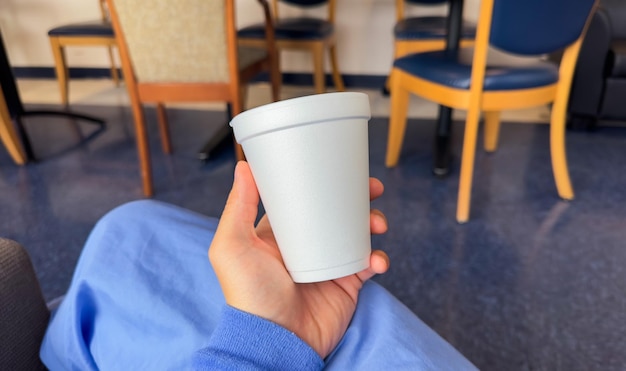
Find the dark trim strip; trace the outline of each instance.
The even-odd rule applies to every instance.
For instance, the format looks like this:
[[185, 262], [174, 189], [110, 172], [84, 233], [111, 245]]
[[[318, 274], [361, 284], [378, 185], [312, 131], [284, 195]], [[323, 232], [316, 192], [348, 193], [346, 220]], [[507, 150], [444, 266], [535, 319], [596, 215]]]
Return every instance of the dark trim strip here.
[[[372, 88], [377, 89], [382, 87], [386, 80], [387, 76], [381, 75], [354, 75], [348, 74], [343, 76], [345, 86], [351, 88]], [[56, 79], [56, 75], [53, 67], [13, 67], [13, 71], [16, 78]], [[70, 79], [91, 78], [110, 78], [110, 70], [107, 68], [81, 68], [73, 67], [69, 69]], [[311, 74], [301, 73], [283, 73], [283, 83], [287, 85], [304, 86], [313, 86], [313, 79]], [[326, 83], [330, 88], [334, 85], [330, 73], [326, 77]], [[268, 81], [268, 74], [261, 74], [255, 81]]]
[[[13, 73], [16, 78], [43, 78], [56, 79], [56, 74], [53, 67], [13, 67]], [[69, 74], [70, 78], [110, 78], [111, 74], [110, 69], [106, 68], [69, 68]]]

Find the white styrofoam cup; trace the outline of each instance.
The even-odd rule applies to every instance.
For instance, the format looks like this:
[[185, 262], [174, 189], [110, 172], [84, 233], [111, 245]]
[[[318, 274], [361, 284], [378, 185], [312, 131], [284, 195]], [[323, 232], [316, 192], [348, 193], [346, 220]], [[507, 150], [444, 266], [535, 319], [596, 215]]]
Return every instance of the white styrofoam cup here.
[[368, 123], [371, 114], [368, 96], [362, 93], [343, 92], [313, 95], [280, 101], [245, 111], [235, 117], [231, 122], [235, 138], [242, 146], [249, 164], [286, 267], [295, 282], [316, 282], [330, 280], [356, 273], [368, 267], [371, 250], [370, 229]]

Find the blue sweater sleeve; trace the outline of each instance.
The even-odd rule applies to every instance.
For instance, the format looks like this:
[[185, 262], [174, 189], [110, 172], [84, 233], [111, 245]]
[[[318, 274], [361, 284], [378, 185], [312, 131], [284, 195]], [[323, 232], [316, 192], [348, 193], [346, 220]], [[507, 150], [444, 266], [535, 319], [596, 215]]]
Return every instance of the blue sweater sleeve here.
[[270, 321], [226, 305], [223, 310], [221, 319], [210, 338], [208, 347], [201, 349], [194, 354], [193, 364], [195, 370], [321, 370], [324, 366], [323, 360], [311, 347], [293, 333], [282, 327]]

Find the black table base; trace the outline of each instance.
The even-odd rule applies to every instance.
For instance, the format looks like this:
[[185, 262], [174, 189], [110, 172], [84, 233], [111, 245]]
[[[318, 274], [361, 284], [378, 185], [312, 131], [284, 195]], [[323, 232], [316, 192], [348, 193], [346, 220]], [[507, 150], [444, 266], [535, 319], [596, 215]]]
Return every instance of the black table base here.
[[[436, 132], [433, 171], [436, 176], [444, 176], [449, 173], [451, 157], [450, 152], [450, 141], [452, 134], [452, 109], [445, 106], [440, 106]], [[460, 43], [463, 18], [462, 19], [464, 0], [451, 0], [449, 3], [449, 8], [447, 29], [446, 42], [446, 52], [457, 54]]]
[[232, 144], [232, 131], [229, 124], [232, 119], [232, 106], [229, 102], [227, 105], [227, 121], [220, 128], [215, 135], [211, 137], [199, 151], [198, 150], [197, 157], [198, 159], [204, 162], [208, 161], [213, 155], [217, 153], [230, 144]]
[[[28, 162], [34, 162], [40, 160], [35, 156], [31, 142], [23, 124], [22, 118], [30, 116], [53, 116], [66, 117], [72, 119], [79, 119], [96, 125], [100, 128], [95, 133], [99, 133], [106, 128], [105, 121], [100, 119], [82, 114], [66, 111], [40, 110], [32, 110], [28, 111], [23, 111], [11, 118], [15, 121], [15, 123], [19, 133]], [[93, 135], [86, 139], [90, 139]]]

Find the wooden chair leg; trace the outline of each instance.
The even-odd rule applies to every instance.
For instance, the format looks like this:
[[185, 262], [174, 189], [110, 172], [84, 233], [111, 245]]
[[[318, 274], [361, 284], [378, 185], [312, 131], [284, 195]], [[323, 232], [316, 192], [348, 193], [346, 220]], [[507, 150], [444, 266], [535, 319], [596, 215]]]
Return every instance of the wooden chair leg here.
[[153, 189], [151, 165], [147, 131], [143, 109], [137, 97], [130, 97], [133, 115], [134, 119], [136, 140], [140, 165], [140, 173], [142, 181], [142, 186], [143, 192], [146, 197], [153, 197]]
[[50, 37], [50, 41], [53, 55], [55, 63], [55, 69], [60, 90], [62, 104], [66, 106], [69, 104], [69, 99], [68, 72], [65, 55], [64, 48], [56, 37]]
[[279, 57], [280, 56], [276, 55], [271, 62], [270, 69], [270, 78], [272, 98], [273, 102], [276, 102], [280, 100], [280, 91], [282, 83], [282, 79], [280, 67]]
[[14, 162], [19, 165], [24, 165], [27, 161], [27, 157], [21, 144], [21, 140], [19, 136], [16, 132], [7, 107], [3, 93], [0, 88], [0, 140], [5, 146]]
[[332, 71], [333, 76], [333, 80], [336, 90], [341, 92], [345, 91], [345, 87], [342, 76], [339, 71], [337, 55], [336, 47], [335, 43], [329, 47], [329, 53]]
[[316, 43], [312, 50], [314, 70], [313, 74], [315, 91], [316, 94], [321, 94], [326, 92], [325, 83], [324, 60], [324, 45], [320, 42], [321, 43]]
[[561, 77], [557, 86], [557, 92], [552, 107], [550, 129], [550, 141], [551, 157], [554, 176], [558, 193], [560, 197], [566, 200], [571, 200], [575, 197], [569, 174], [567, 162], [565, 140], [567, 108], [576, 63], [582, 40], [578, 38], [576, 45], [567, 49], [562, 58], [559, 70], [559, 74]]
[[550, 128], [550, 144], [553, 173], [558, 193], [560, 197], [566, 200], [572, 200], [574, 197], [574, 193], [570, 178], [566, 155], [565, 135], [566, 129], [566, 114], [568, 94], [557, 94], [552, 108]]
[[409, 91], [402, 86], [397, 70], [392, 70], [390, 82], [391, 86], [390, 95], [391, 93], [391, 101], [387, 148], [386, 159], [386, 167], [394, 167], [398, 164], [401, 148], [403, 143], [406, 126], [409, 97]]
[[489, 152], [493, 152], [497, 149], [499, 136], [500, 126], [500, 111], [488, 111], [484, 113], [484, 147], [485, 151]]
[[[246, 93], [245, 92], [246, 86], [239, 88], [239, 95], [235, 98], [231, 104], [231, 114], [233, 118], [238, 114], [242, 112], [244, 107], [243, 102], [245, 101], [245, 97]], [[236, 161], [245, 161], [245, 156], [241, 145], [237, 143], [233, 135], [234, 146], [235, 148], [235, 153]]]
[[172, 152], [170, 133], [166, 110], [163, 103], [157, 103], [156, 107], [157, 109], [157, 118], [161, 140], [162, 148], [165, 154], [171, 154]]
[[15, 132], [12, 126], [12, 121], [6, 121], [2, 118], [0, 118], [0, 141], [3, 143], [14, 162], [19, 165], [24, 165], [26, 162], [26, 156], [21, 146], [19, 136]]
[[116, 65], [115, 62], [113, 51], [113, 47], [108, 47], [108, 52], [111, 65], [111, 76], [115, 84], [115, 86], [119, 86], [120, 82], [120, 80], [118, 70]]
[[236, 161], [245, 161], [246, 159], [241, 145], [236, 142], [235, 143], [235, 153]]
[[468, 111], [465, 127], [461, 164], [457, 208], [457, 221], [460, 223], [466, 223], [469, 219], [473, 173], [475, 157], [480, 111], [477, 107], [471, 107]]
[[233, 117], [237, 115], [239, 113], [243, 112], [243, 111], [247, 105], [248, 94], [249, 90], [249, 86], [250, 85], [246, 84], [240, 87], [239, 92], [240, 96], [239, 107], [241, 108], [235, 108], [236, 104], [233, 103], [232, 114]]

